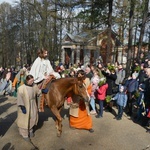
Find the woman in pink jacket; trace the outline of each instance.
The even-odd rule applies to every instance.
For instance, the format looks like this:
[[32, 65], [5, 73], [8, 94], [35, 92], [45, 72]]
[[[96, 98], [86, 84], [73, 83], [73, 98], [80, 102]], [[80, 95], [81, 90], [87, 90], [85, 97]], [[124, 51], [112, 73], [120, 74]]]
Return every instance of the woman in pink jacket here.
[[98, 83], [99, 87], [97, 90], [97, 98], [99, 102], [99, 107], [100, 109], [98, 115], [97, 114], [96, 118], [102, 118], [103, 116], [103, 103], [106, 97], [106, 92], [108, 88], [108, 84], [106, 82], [106, 78], [101, 78], [99, 84]]

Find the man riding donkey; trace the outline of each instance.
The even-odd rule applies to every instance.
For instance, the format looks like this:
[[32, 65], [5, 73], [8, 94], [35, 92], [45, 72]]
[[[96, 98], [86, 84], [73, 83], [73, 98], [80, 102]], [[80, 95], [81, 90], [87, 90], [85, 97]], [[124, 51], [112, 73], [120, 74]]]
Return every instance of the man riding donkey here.
[[38, 56], [33, 63], [31, 67], [31, 69], [29, 73], [30, 74], [34, 77], [34, 83], [38, 85], [39, 89], [41, 89], [43, 94], [42, 93], [42, 98], [40, 95], [38, 101], [38, 105], [39, 111], [43, 112], [44, 111], [43, 107], [45, 99], [44, 95], [47, 94], [48, 90], [48, 88], [49, 84], [52, 79], [56, 79], [61, 78], [60, 74], [54, 71], [50, 62], [47, 58], [48, 54], [48, 52], [46, 48], [42, 48], [38, 50]]

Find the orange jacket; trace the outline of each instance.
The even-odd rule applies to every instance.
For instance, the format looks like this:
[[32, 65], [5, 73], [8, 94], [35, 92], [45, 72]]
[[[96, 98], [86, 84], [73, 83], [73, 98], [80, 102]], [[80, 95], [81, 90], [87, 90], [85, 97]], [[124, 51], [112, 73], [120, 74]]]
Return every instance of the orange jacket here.
[[92, 85], [90, 84], [87, 88], [88, 94], [91, 95], [92, 91]]

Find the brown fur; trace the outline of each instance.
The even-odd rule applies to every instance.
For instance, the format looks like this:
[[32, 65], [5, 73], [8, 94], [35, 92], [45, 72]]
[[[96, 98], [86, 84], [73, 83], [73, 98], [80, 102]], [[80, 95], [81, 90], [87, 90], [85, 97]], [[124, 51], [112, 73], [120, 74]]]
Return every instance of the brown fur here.
[[54, 115], [56, 116], [56, 120], [57, 136], [60, 136], [62, 131], [62, 119], [60, 113], [61, 110], [64, 104], [65, 100], [68, 94], [74, 95], [73, 94], [81, 96], [85, 101], [89, 101], [89, 96], [85, 87], [83, 83], [83, 78], [60, 78], [62, 79], [58, 79], [52, 82], [49, 88], [49, 91], [45, 96], [47, 100], [47, 104], [51, 110]]

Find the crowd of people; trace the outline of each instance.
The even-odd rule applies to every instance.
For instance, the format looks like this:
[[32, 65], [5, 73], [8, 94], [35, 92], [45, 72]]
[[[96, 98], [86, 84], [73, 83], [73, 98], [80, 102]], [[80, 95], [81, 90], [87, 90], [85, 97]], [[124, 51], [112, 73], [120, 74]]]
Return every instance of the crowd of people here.
[[[139, 122], [145, 125], [149, 123], [150, 111], [150, 58], [146, 58], [140, 61], [135, 60], [131, 68], [130, 74], [128, 77], [126, 74], [125, 68], [123, 64], [116, 63], [114, 64], [109, 63], [105, 65], [100, 60], [95, 64], [83, 65], [79, 63], [74, 65], [70, 64], [67, 70], [64, 63], [59, 63], [53, 70], [53, 68], [50, 62], [47, 58], [47, 49], [40, 49], [38, 52], [38, 56], [31, 66], [25, 65], [17, 72], [12, 68], [7, 69], [0, 68], [0, 95], [8, 95], [17, 97], [18, 113], [18, 124], [19, 132], [28, 142], [33, 135], [33, 126], [37, 124], [38, 118], [39, 103], [40, 99], [41, 92], [46, 93], [48, 89], [43, 88], [43, 82], [47, 81], [50, 75], [54, 75], [56, 79], [62, 78], [73, 77], [83, 74], [85, 75], [85, 84], [87, 88], [88, 92], [90, 96], [90, 102], [86, 103], [80, 99], [78, 103], [73, 103], [72, 99], [78, 97], [66, 97], [67, 104], [69, 105], [70, 111], [70, 127], [80, 129], [86, 129], [93, 132], [91, 115], [95, 115], [97, 119], [103, 118], [104, 114], [103, 110], [111, 112], [113, 111], [113, 106], [117, 107], [118, 111], [117, 115], [115, 117], [116, 120], [121, 120], [124, 112], [125, 113], [132, 118], [133, 118], [135, 122]], [[137, 114], [133, 116], [133, 111], [136, 109]], [[96, 102], [100, 106], [97, 108]], [[29, 122], [24, 119], [21, 118], [26, 118]], [[36, 93], [39, 99], [37, 100]]]

